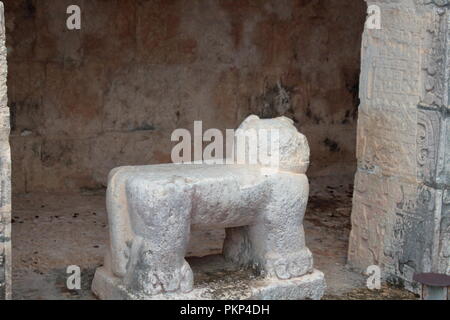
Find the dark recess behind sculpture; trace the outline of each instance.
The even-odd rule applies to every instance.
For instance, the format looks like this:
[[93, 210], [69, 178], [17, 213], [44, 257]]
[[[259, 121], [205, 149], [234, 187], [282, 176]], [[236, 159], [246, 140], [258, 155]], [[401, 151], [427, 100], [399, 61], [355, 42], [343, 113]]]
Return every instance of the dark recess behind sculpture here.
[[[268, 117], [285, 115], [294, 119], [297, 127], [307, 136], [312, 150], [310, 177], [341, 175], [344, 182], [352, 183], [356, 162], [355, 158], [357, 97], [360, 65], [360, 49], [366, 6], [363, 0], [259, 1], [169, 1], [113, 0], [107, 1], [5, 0], [9, 69], [8, 82], [12, 124], [13, 191], [18, 192], [78, 192], [82, 190], [103, 190], [109, 170], [117, 166], [170, 162], [171, 147], [170, 135], [175, 128], [192, 129], [194, 120], [203, 120], [203, 128], [235, 128], [250, 112]], [[70, 31], [65, 28], [66, 9], [69, 4], [79, 4], [82, 10], [82, 30]]]

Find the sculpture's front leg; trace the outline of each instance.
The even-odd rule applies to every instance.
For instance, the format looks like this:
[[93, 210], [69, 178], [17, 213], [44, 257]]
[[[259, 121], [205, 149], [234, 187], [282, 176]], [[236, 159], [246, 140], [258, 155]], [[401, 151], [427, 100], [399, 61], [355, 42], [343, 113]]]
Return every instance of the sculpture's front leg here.
[[271, 199], [255, 223], [249, 226], [234, 228], [227, 230], [227, 236], [224, 246], [224, 253], [226, 258], [240, 264], [253, 266], [257, 266], [266, 276], [282, 279], [288, 279], [301, 276], [313, 270], [313, 262], [311, 253], [305, 244], [303, 225], [303, 220], [308, 198], [309, 188], [307, 177], [303, 174], [279, 173], [267, 178], [271, 188]]
[[191, 269], [185, 260], [185, 256], [190, 233], [191, 188], [181, 179], [162, 184], [152, 182], [138, 176], [130, 179], [127, 183], [126, 189], [129, 207], [130, 220], [135, 236], [131, 245], [124, 284], [132, 291], [142, 292], [149, 295], [168, 292], [187, 292], [193, 289], [193, 275]]
[[272, 184], [272, 200], [261, 217], [263, 222], [258, 225], [253, 232], [260, 235], [263, 230], [269, 235], [261, 248], [265, 251], [265, 255], [263, 259], [264, 269], [269, 276], [275, 276], [281, 279], [287, 279], [300, 276], [313, 271], [313, 259], [310, 250], [306, 247], [303, 222], [309, 195], [309, 184], [306, 175], [302, 174], [280, 173], [277, 177], [273, 175]]

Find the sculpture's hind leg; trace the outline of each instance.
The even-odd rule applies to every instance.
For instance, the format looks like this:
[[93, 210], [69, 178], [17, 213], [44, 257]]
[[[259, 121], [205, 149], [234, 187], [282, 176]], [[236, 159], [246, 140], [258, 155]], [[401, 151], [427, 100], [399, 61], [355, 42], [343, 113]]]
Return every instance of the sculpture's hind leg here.
[[185, 255], [188, 242], [190, 229], [191, 191], [182, 179], [162, 185], [139, 178], [134, 178], [127, 183], [127, 192], [131, 223], [135, 236], [131, 245], [125, 280], [125, 284], [129, 289], [151, 295], [167, 292], [187, 292], [193, 289], [193, 278], [192, 271], [185, 259]]
[[271, 200], [253, 225], [227, 230], [227, 235], [224, 246], [224, 256], [228, 259], [240, 264], [255, 266], [270, 277], [277, 277], [281, 279], [287, 279], [300, 276], [312, 271], [313, 262], [311, 254], [304, 241], [303, 220], [307, 202], [309, 189], [306, 176], [301, 174], [279, 173], [268, 178], [272, 187]]

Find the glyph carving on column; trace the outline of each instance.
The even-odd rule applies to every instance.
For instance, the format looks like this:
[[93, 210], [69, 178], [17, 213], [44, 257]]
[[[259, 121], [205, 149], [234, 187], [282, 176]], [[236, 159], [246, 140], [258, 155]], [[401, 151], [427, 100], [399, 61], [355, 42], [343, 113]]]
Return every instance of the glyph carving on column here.
[[450, 136], [448, 92], [449, 86], [449, 1], [437, 0], [419, 0], [413, 1], [399, 0], [395, 1], [367, 1], [369, 5], [374, 4], [381, 8], [382, 30], [365, 30], [363, 37], [360, 106], [357, 145], [358, 170], [356, 174], [352, 216], [352, 229], [349, 248], [349, 264], [362, 269], [370, 265], [379, 265], [383, 267], [385, 277], [394, 282], [401, 282], [410, 290], [417, 291], [417, 286], [412, 280], [413, 272], [429, 272], [450, 273], [450, 209], [448, 197], [450, 182]]

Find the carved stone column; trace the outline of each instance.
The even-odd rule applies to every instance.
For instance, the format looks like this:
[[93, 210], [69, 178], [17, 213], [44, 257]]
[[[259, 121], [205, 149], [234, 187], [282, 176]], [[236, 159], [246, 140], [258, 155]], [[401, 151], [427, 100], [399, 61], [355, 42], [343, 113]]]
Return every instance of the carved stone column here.
[[360, 81], [360, 93], [361, 103], [359, 111], [357, 149], [358, 167], [356, 176], [352, 216], [352, 227], [348, 256], [349, 264], [362, 270], [371, 265], [380, 265], [387, 280], [403, 284], [409, 290], [418, 292], [418, 286], [412, 280], [414, 272], [436, 272], [450, 274], [450, 111], [448, 103], [450, 62], [450, 4], [448, 0], [379, 0], [367, 1], [368, 5], [377, 5], [381, 10], [381, 29], [364, 30], [362, 49], [362, 69]]
[[5, 30], [4, 7], [2, 2], [0, 2], [0, 299], [11, 299], [11, 242], [10, 238], [11, 224], [11, 161], [9, 139], [10, 128], [9, 115], [9, 109], [7, 105], [7, 53], [5, 43]]

